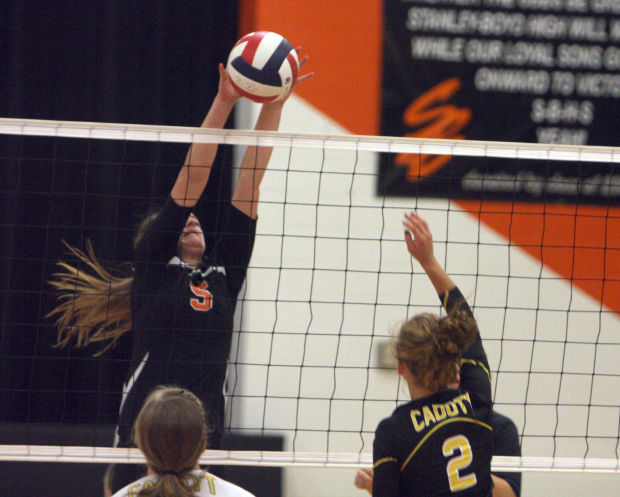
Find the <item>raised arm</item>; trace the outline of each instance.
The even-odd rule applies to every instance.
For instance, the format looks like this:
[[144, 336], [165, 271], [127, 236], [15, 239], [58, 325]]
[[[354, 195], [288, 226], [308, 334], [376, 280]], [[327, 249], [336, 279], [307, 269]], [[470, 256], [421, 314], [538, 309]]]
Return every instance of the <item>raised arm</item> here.
[[[272, 147], [260, 146], [249, 146], [246, 150], [242, 160], [237, 186], [233, 195], [232, 204], [238, 209], [251, 218], [256, 219], [257, 215], [259, 196], [259, 188], [272, 153]], [[268, 131], [276, 131], [279, 127], [283, 106], [293, 91], [294, 87], [285, 98], [279, 101], [263, 104], [255, 126], [255, 130]], [[310, 73], [298, 77], [295, 86], [311, 77], [314, 73]], [[309, 57], [305, 56], [300, 61], [300, 69], [306, 62]]]
[[[439, 295], [445, 308], [449, 312], [457, 305], [468, 314], [473, 316], [471, 309], [454, 282], [439, 263], [434, 256], [432, 234], [425, 220], [414, 213], [407, 213], [402, 223], [406, 229], [405, 239], [409, 253], [420, 263], [427, 274], [436, 291]], [[485, 353], [479, 332], [477, 332], [474, 340], [461, 356], [461, 387], [473, 394], [472, 400], [475, 408], [479, 411], [479, 416], [484, 420], [488, 420], [491, 410], [491, 389], [488, 360]]]
[[[193, 207], [197, 202], [207, 184], [211, 170], [212, 165], [216, 155], [218, 146], [216, 143], [195, 143], [190, 146], [183, 166], [180, 171], [171, 192], [171, 196], [178, 205], [186, 207]], [[230, 77], [220, 62], [219, 67], [220, 80], [217, 94], [201, 126], [205, 128], [223, 128], [236, 102], [241, 96], [234, 88], [230, 81]]]
[[[249, 217], [256, 219], [257, 215], [259, 196], [259, 188], [272, 153], [272, 147], [260, 146], [249, 146], [246, 150], [242, 160], [237, 184], [232, 199], [232, 204], [238, 209]], [[278, 130], [284, 101], [263, 104], [255, 126], [255, 130], [272, 131]]]

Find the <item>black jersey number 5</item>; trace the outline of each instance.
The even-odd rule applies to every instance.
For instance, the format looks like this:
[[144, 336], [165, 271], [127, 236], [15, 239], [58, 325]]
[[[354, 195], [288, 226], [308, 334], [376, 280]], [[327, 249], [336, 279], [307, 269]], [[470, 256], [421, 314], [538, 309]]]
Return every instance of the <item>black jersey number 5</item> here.
[[199, 311], [206, 312], [211, 310], [213, 304], [213, 300], [211, 292], [207, 288], [208, 286], [206, 281], [202, 281], [199, 285], [195, 285], [190, 282], [190, 288], [192, 292], [197, 298], [190, 298], [190, 304], [193, 309]]
[[[471, 446], [468, 439], [463, 435], [456, 435], [445, 440], [442, 447], [443, 455], [447, 457], [453, 456], [448, 461], [446, 468], [450, 489], [454, 493], [475, 486], [477, 482], [476, 473], [460, 474], [459, 471], [465, 469], [471, 464], [473, 457]], [[454, 455], [458, 448], [459, 453]]]

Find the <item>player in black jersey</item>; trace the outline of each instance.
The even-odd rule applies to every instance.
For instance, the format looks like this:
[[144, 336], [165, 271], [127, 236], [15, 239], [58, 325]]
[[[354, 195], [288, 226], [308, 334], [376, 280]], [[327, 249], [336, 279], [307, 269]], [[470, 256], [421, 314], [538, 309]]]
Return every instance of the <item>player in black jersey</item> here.
[[[493, 429], [494, 450], [492, 455], [520, 457], [521, 453], [518, 430], [512, 419], [494, 410], [491, 415], [491, 425]], [[493, 472], [492, 476], [494, 484], [493, 493], [493, 497], [519, 497], [521, 488], [521, 472]]]
[[[490, 424], [493, 430], [493, 455], [519, 457], [521, 456], [521, 450], [518, 430], [514, 422], [508, 417], [498, 412], [494, 409], [491, 414], [490, 420]], [[492, 497], [519, 497], [521, 488], [521, 472], [502, 472], [492, 471], [493, 489]], [[369, 468], [363, 468], [358, 470], [355, 476], [354, 483], [357, 488], [367, 491], [372, 494], [373, 474], [373, 469]], [[460, 373], [456, 381], [450, 384], [450, 388], [456, 389], [460, 387]]]
[[[271, 153], [271, 148], [248, 147], [241, 164], [239, 180], [231, 202], [218, 202], [215, 207], [206, 205], [209, 199], [203, 196], [217, 148], [217, 144], [193, 144], [168, 198], [163, 207], [153, 218], [147, 219], [135, 248], [133, 284], [131, 290], [131, 304], [133, 344], [130, 371], [123, 388], [116, 444], [124, 448], [131, 444], [131, 431], [138, 412], [153, 387], [162, 384], [171, 384], [190, 390], [200, 398], [210, 419], [212, 447], [218, 447], [221, 438], [224, 412], [224, 396], [223, 389], [232, 336], [233, 318], [238, 293], [243, 283], [253, 248], [259, 186]], [[220, 66], [220, 87], [202, 127], [219, 128], [224, 125], [239, 95], [230, 84], [227, 72]], [[255, 129], [277, 130], [283, 102], [263, 105]], [[220, 221], [215, 244], [207, 248], [200, 221], [215, 214]]]
[[[62, 292], [60, 305], [50, 314], [57, 316], [60, 346], [76, 338], [79, 346], [95, 341], [116, 340], [120, 334], [132, 330], [133, 343], [130, 370], [123, 390], [115, 446], [132, 446], [132, 425], [150, 390], [161, 384], [173, 385], [190, 390], [200, 398], [208, 412], [211, 448], [217, 448], [221, 437], [224, 411], [223, 389], [232, 337], [233, 318], [238, 293], [244, 281], [254, 242], [260, 184], [271, 155], [272, 147], [248, 147], [242, 160], [236, 188], [231, 200], [209, 208], [203, 195], [217, 150], [217, 144], [193, 143], [162, 210], [143, 221], [136, 240], [132, 276], [119, 279], [106, 271], [97, 260], [90, 245], [87, 254], [71, 248], [72, 252], [94, 271], [96, 277], [63, 262], [52, 284]], [[233, 87], [224, 66], [219, 64], [220, 78], [218, 92], [202, 125], [206, 128], [223, 128], [240, 95]], [[257, 130], [278, 130], [284, 100], [263, 104], [255, 126]], [[214, 245], [207, 247], [200, 222], [205, 220], [216, 215], [218, 231]], [[297, 84], [311, 77], [311, 73], [297, 78]], [[300, 66], [308, 60], [303, 56]]]
[[[489, 367], [475, 320], [467, 303], [456, 285], [435, 258], [431, 233], [426, 222], [416, 214], [408, 213], [404, 220], [406, 245], [409, 252], [422, 266], [440, 297], [448, 315], [441, 317], [427, 313], [418, 314], [403, 324], [394, 342], [394, 351], [398, 364], [398, 372], [406, 380], [412, 401], [397, 408], [391, 416], [381, 421], [376, 430], [373, 451], [374, 472], [373, 485], [373, 497], [419, 496], [430, 497], [458, 495], [464, 497], [491, 497], [493, 485], [490, 470], [493, 442], [490, 418], [492, 407]], [[458, 360], [462, 364], [460, 371], [460, 389], [449, 388], [459, 375]]]
[[[492, 411], [490, 423], [493, 430], [493, 440], [494, 444], [493, 455], [520, 457], [521, 451], [518, 431], [516, 426], [510, 418], [494, 410]], [[519, 497], [521, 486], [521, 472], [496, 472], [492, 472], [493, 486], [492, 497]], [[362, 468], [357, 471], [354, 482], [356, 487], [367, 491], [372, 494], [373, 474], [373, 469], [369, 468]], [[459, 388], [457, 383], [453, 388]]]

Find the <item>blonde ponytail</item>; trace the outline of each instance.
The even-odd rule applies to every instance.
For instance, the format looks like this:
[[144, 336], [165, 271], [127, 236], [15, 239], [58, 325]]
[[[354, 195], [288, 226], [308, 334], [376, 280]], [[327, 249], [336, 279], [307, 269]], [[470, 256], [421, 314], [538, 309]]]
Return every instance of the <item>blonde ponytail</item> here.
[[88, 267], [91, 272], [81, 270], [77, 267], [62, 261], [58, 262], [59, 269], [48, 283], [60, 292], [58, 305], [45, 318], [55, 317], [58, 330], [57, 347], [65, 347], [74, 340], [77, 347], [84, 347], [94, 342], [108, 342], [96, 355], [100, 355], [116, 343], [119, 337], [131, 329], [132, 324], [130, 304], [130, 293], [133, 280], [133, 276], [116, 276], [107, 271], [98, 260], [94, 253], [91, 243], [87, 240], [86, 253], [64, 242], [71, 254]]

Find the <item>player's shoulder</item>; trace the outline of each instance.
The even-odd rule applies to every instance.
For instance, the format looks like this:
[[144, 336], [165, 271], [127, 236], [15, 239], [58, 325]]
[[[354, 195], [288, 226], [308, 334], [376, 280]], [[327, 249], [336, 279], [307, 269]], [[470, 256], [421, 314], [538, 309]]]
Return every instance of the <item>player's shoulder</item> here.
[[[234, 484], [220, 478], [207, 472], [199, 470], [195, 470], [191, 473], [198, 478], [198, 488], [196, 492], [196, 497], [211, 497], [216, 494], [219, 497], [256, 497], [252, 493]], [[155, 485], [158, 479], [156, 475], [149, 475], [133, 482], [117, 492], [113, 497], [127, 497], [139, 495], [140, 491], [145, 488]]]
[[410, 402], [397, 407], [390, 416], [382, 419], [379, 423], [376, 431], [377, 433], [384, 432], [391, 432], [398, 431], [400, 427], [410, 419], [410, 411], [412, 407], [412, 402]]
[[135, 481], [124, 487], [115, 493], [112, 497], [127, 497], [131, 496], [138, 495], [141, 490], [145, 488], [149, 488], [149, 486], [153, 486], [157, 482], [158, 476], [150, 475], [141, 478]]
[[256, 497], [252, 493], [233, 483], [229, 482], [207, 472], [204, 472], [202, 476], [202, 481], [200, 486], [200, 490], [197, 494], [197, 497], [210, 497], [214, 495], [218, 497]]
[[517, 430], [516, 426], [513, 420], [507, 416], [494, 410], [491, 412], [490, 421], [492, 426], [494, 430], [502, 430], [506, 429], [513, 430], [511, 429]]

